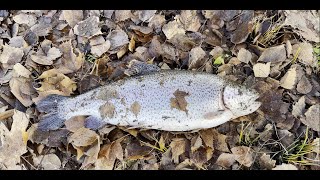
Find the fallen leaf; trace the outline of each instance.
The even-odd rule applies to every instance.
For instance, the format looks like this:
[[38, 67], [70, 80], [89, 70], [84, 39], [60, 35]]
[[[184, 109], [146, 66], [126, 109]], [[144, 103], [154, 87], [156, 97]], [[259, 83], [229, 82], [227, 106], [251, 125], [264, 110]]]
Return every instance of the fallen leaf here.
[[188, 31], [192, 31], [197, 32], [201, 26], [199, 16], [198, 18], [197, 11], [195, 10], [182, 10], [180, 15], [177, 15], [180, 17], [178, 17], [180, 21], [183, 25], [185, 30]]
[[213, 63], [215, 65], [219, 65], [224, 64], [224, 58], [221, 56], [220, 56], [216, 58]]
[[[88, 147], [90, 148], [85, 148], [81, 147], [78, 149], [82, 149], [80, 151], [84, 150], [83, 154], [86, 155], [82, 164], [80, 168], [82, 169], [86, 169], [87, 166], [93, 164], [97, 161], [99, 152], [100, 150], [100, 140], [99, 135], [98, 138]], [[79, 158], [81, 154], [79, 154], [78, 156]]]
[[199, 136], [194, 136], [191, 140], [191, 151], [193, 152], [197, 150], [201, 147], [202, 147], [202, 140], [200, 136], [198, 135]]
[[215, 59], [223, 55], [224, 54], [224, 50], [219, 46], [214, 47], [212, 50], [211, 50], [209, 54], [214, 57], [212, 58]]
[[2, 123], [0, 123], [0, 165], [2, 165], [7, 169], [11, 170], [16, 169], [16, 170], [21, 169], [20, 162], [21, 164], [20, 157], [20, 156], [26, 153], [27, 151], [27, 147], [24, 141], [23, 134], [25, 133], [29, 123], [29, 116], [26, 114], [16, 110], [14, 110], [13, 118], [12, 116], [13, 121], [10, 132], [9, 129]]
[[275, 166], [277, 167], [272, 168], [272, 170], [297, 170], [299, 169], [295, 166], [291, 164], [287, 164], [283, 163], [280, 165]]
[[41, 85], [40, 87], [35, 89], [38, 91], [39, 95], [38, 97], [33, 99], [34, 102], [36, 102], [50, 94], [57, 94], [66, 96], [70, 96], [76, 89], [77, 87], [75, 82], [68, 77], [59, 72], [57, 69], [51, 69], [49, 70], [44, 72], [37, 78], [41, 80], [42, 80]]
[[177, 34], [185, 34], [185, 31], [181, 24], [179, 23], [175, 20], [173, 21], [171, 21], [164, 25], [163, 24], [162, 30], [165, 35], [169, 40]]
[[295, 33], [296, 32], [306, 39], [306, 40], [314, 42], [320, 42], [319, 33], [320, 28], [319, 27], [319, 15], [318, 13], [314, 14], [309, 11], [286, 10], [288, 11], [284, 11], [286, 16], [286, 18], [283, 24], [284, 25], [288, 25], [294, 28]]
[[150, 22], [150, 21], [154, 16], [157, 10], [140, 10], [142, 11], [138, 11], [138, 15], [140, 20], [144, 22]]
[[286, 60], [286, 51], [284, 43], [283, 45], [276, 46], [265, 49], [260, 56], [257, 61], [260, 62], [269, 62], [273, 63], [282, 62]]
[[9, 85], [12, 93], [25, 107], [31, 106], [29, 105], [33, 104], [31, 94], [32, 96], [35, 92], [34, 88], [33, 90], [31, 79], [29, 77], [31, 74], [32, 73], [19, 63], [18, 63], [13, 66], [13, 78], [9, 81]]
[[254, 163], [253, 154], [253, 150], [251, 148], [244, 146], [236, 146], [238, 147], [233, 147], [231, 150], [232, 154], [234, 154], [235, 160], [240, 163], [240, 164], [244, 166], [249, 167]]
[[203, 141], [206, 146], [212, 148], [210, 149], [214, 149], [214, 134], [212, 130], [213, 129], [205, 129], [207, 130], [203, 130], [199, 131], [199, 133]]
[[174, 97], [175, 98], [170, 98], [170, 100], [171, 108], [175, 108], [179, 110], [184, 111], [188, 114], [187, 106], [188, 104], [186, 100], [185, 101], [185, 97], [189, 95], [188, 93], [183, 91], [179, 91], [179, 89], [178, 89], [173, 93]]
[[300, 116], [302, 116], [305, 111], [305, 105], [306, 107], [305, 100], [305, 96], [303, 96], [293, 105], [292, 110], [292, 115], [297, 118]]
[[254, 76], [257, 77], [268, 77], [270, 73], [270, 66], [271, 62], [269, 62], [265, 64], [263, 63], [258, 63], [254, 65], [253, 66]]
[[67, 120], [66, 120], [64, 124], [66, 125], [66, 129], [72, 132], [76, 132], [79, 129], [84, 127], [85, 125], [85, 121], [86, 117], [84, 116], [75, 116], [71, 118]]
[[317, 62], [316, 58], [313, 57], [313, 48], [311, 44], [309, 43], [303, 42], [305, 43], [301, 43], [295, 44], [292, 46], [292, 54], [297, 57], [298, 61], [306, 65], [313, 66], [311, 67], [315, 67], [317, 66]]
[[175, 138], [173, 139], [172, 140], [172, 141], [169, 146], [171, 147], [172, 157], [173, 160], [175, 164], [178, 164], [179, 162], [179, 156], [183, 154], [186, 150], [186, 139], [182, 138]]
[[96, 45], [91, 47], [91, 53], [96, 56], [99, 57], [110, 49], [111, 43], [110, 45], [110, 41], [106, 40], [108, 41], [106, 41], [101, 44]]
[[27, 47], [27, 44], [23, 37], [24, 36], [16, 36], [12, 38], [11, 38], [9, 42], [9, 44], [11, 47], [22, 48]]
[[40, 36], [47, 36], [50, 32], [52, 29], [52, 27], [51, 18], [48, 18], [51, 20], [49, 20], [45, 18], [40, 18], [37, 24], [33, 25], [30, 29], [35, 35], [39, 37]]
[[13, 16], [13, 19], [16, 23], [21, 24], [25, 24], [30, 27], [35, 24], [36, 24], [37, 20], [37, 19], [34, 15], [30, 14], [20, 13], [20, 14]]
[[253, 22], [252, 20], [254, 15], [254, 11], [252, 10], [243, 10], [238, 17], [233, 20], [229, 21], [229, 22], [227, 25], [231, 23], [235, 26], [236, 26], [236, 29], [233, 31], [232, 32], [230, 41], [235, 44], [239, 44], [245, 41], [249, 35], [252, 31]]
[[62, 165], [60, 160], [58, 156], [55, 154], [49, 154], [45, 155], [40, 155], [36, 157], [33, 157], [33, 161], [35, 166], [37, 166], [41, 167], [45, 170], [56, 170], [60, 169], [61, 165]]
[[216, 164], [225, 168], [228, 168], [236, 162], [235, 157], [235, 155], [234, 154], [226, 153], [222, 153], [218, 158], [216, 162]]
[[[56, 66], [59, 71], [64, 74], [72, 73], [77, 71], [80, 69], [84, 62], [83, 54], [77, 49], [75, 49], [72, 47], [71, 40], [58, 45], [60, 50], [63, 54], [61, 60], [61, 61], [55, 63]], [[74, 52], [74, 49], [78, 54], [77, 56]]]
[[276, 161], [270, 158], [270, 155], [268, 155], [265, 153], [261, 155], [259, 159], [259, 164], [261, 168], [265, 169], [270, 170], [275, 167], [276, 163]]
[[107, 37], [107, 40], [109, 40], [111, 45], [109, 51], [114, 52], [112, 51], [116, 52], [123, 46], [127, 44], [129, 44], [128, 35], [121, 29], [119, 30], [114, 30], [109, 33]]
[[117, 22], [124, 21], [131, 18], [133, 16], [131, 12], [131, 10], [116, 10], [115, 13], [115, 21]]
[[85, 37], [89, 38], [96, 35], [102, 34], [101, 29], [99, 26], [99, 17], [93, 16], [91, 16], [84, 20], [77, 23], [74, 27], [74, 34]]
[[218, 150], [222, 152], [230, 152], [229, 147], [228, 149], [228, 145], [226, 141], [226, 140], [228, 136], [224, 135], [225, 134], [220, 134], [216, 129], [212, 129], [214, 139], [213, 142], [213, 146], [215, 150]]
[[315, 131], [320, 131], [320, 123], [319, 118], [320, 120], [320, 104], [315, 104], [310, 107], [305, 114], [305, 118], [302, 118], [300, 119], [302, 123], [308, 126]]
[[69, 26], [73, 28], [76, 24], [82, 20], [83, 20], [83, 11], [81, 10], [64, 10], [62, 11], [63, 19], [66, 20], [69, 25]]
[[287, 72], [281, 79], [280, 82], [280, 86], [286, 89], [290, 89], [294, 88], [297, 82], [297, 72], [296, 67], [291, 67]]
[[126, 147], [125, 150], [125, 154], [126, 160], [130, 160], [132, 161], [140, 159], [143, 159], [151, 152], [152, 148], [148, 146], [142, 146], [144, 145], [138, 142], [139, 141], [133, 140], [135, 141], [131, 141]]
[[77, 130], [68, 138], [68, 142], [75, 146], [80, 147], [85, 147], [90, 145], [94, 143], [99, 137], [95, 132], [87, 128], [82, 127]]
[[192, 49], [191, 50], [189, 54], [189, 65], [188, 69], [191, 69], [198, 68], [203, 65], [205, 59], [204, 57], [206, 56], [206, 52], [200, 47], [196, 47]]
[[154, 29], [156, 33], [162, 32], [161, 31], [161, 29], [164, 24], [165, 24], [166, 20], [165, 21], [165, 16], [160, 14], [157, 14], [153, 16], [153, 17], [148, 24], [148, 27], [150, 27]]
[[5, 71], [12, 68], [16, 63], [20, 62], [24, 54], [23, 50], [21, 48], [17, 48], [9, 46], [10, 45], [4, 45], [3, 48], [3, 50], [0, 56], [0, 60], [2, 68], [4, 68]]
[[246, 48], [241, 48], [238, 53], [237, 57], [240, 61], [246, 63], [247, 65], [250, 61], [251, 63], [252, 56], [251, 52], [245, 49]]
[[285, 148], [287, 148], [293, 144], [295, 140], [295, 138], [294, 134], [289, 131], [285, 129], [281, 129], [280, 131], [279, 129], [277, 134], [280, 140], [280, 141]]
[[114, 166], [115, 160], [118, 159], [121, 161], [123, 160], [123, 150], [119, 141], [114, 141], [110, 144], [103, 145], [99, 153], [99, 157], [95, 163], [95, 169], [104, 170], [112, 170]]
[[135, 43], [134, 36], [132, 36], [130, 41], [129, 44], [128, 48], [130, 52], [133, 52], [135, 48]]
[[30, 56], [33, 61], [39, 64], [46, 65], [51, 65], [53, 64], [53, 60], [57, 59], [57, 58], [61, 57], [62, 54], [58, 48], [53, 47], [49, 49], [46, 55], [32, 55]]
[[297, 85], [297, 88], [296, 88], [298, 92], [302, 94], [306, 94], [310, 92], [312, 89], [312, 85], [305, 75], [303, 75], [299, 81]]

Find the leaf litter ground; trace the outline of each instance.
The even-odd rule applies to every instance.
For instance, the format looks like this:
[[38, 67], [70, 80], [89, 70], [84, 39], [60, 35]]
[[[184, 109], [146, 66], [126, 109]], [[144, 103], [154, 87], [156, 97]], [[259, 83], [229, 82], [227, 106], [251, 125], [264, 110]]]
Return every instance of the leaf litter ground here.
[[[319, 27], [319, 11], [284, 11], [280, 10], [266, 11], [238, 10], [99, 10], [28, 10], [14, 11], [0, 10], [0, 169], [141, 169], [146, 170], [169, 169], [220, 169], [230, 169], [303, 170], [307, 169], [320, 170], [319, 148], [320, 124]], [[45, 132], [37, 130], [40, 114], [35, 108], [35, 103], [51, 94], [70, 96], [79, 95], [91, 89], [123, 78], [131, 73], [127, 70], [131, 63], [136, 61], [156, 65], [162, 69], [183, 69], [191, 71], [205, 71], [246, 85], [257, 90], [261, 95], [262, 106], [255, 112], [213, 128], [196, 132], [174, 133], [162, 131], [141, 129], [130, 129], [107, 125], [96, 131], [85, 128], [84, 116], [73, 117], [65, 122], [65, 126], [55, 131]], [[178, 95], [172, 102], [174, 108], [186, 109], [183, 105], [184, 95]]]

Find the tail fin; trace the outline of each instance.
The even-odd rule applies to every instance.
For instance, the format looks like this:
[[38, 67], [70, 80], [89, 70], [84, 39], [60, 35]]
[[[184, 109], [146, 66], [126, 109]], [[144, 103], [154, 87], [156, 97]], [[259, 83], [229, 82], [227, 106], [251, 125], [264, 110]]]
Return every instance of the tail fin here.
[[40, 121], [38, 125], [38, 128], [43, 131], [55, 130], [59, 128], [63, 125], [65, 121], [64, 117], [59, 114], [58, 107], [60, 102], [68, 98], [68, 97], [63, 96], [54, 94], [48, 96], [37, 103], [36, 107], [40, 113], [41, 112], [48, 113], [40, 117]]

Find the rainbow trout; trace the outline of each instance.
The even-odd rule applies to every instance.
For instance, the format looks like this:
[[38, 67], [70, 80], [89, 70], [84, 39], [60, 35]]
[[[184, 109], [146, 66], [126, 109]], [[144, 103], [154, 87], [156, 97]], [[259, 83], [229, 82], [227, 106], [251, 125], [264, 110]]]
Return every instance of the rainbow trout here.
[[216, 75], [200, 72], [177, 70], [162, 71], [154, 72], [143, 75], [129, 77], [97, 88], [75, 97], [66, 97], [58, 95], [51, 95], [40, 101], [37, 105], [38, 110], [46, 114], [41, 117], [38, 128], [44, 131], [53, 130], [60, 128], [66, 120], [72, 117], [81, 115], [87, 116], [85, 126], [92, 129], [97, 129], [106, 124], [136, 128], [155, 129], [169, 131], [187, 131], [203, 129], [214, 127], [241, 116], [249, 114], [255, 111], [260, 107], [261, 103], [255, 100], [260, 96], [256, 91], [247, 88], [224, 79]]

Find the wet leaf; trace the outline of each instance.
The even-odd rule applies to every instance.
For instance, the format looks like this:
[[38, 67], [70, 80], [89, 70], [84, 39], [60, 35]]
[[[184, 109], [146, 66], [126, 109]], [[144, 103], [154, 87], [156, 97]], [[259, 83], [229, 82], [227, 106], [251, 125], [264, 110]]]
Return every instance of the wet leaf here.
[[19, 165], [21, 162], [19, 157], [27, 152], [27, 147], [23, 136], [26, 132], [29, 122], [29, 116], [26, 114], [16, 110], [14, 110], [13, 118], [12, 116], [13, 121], [10, 132], [9, 130], [4, 124], [0, 122], [0, 165], [4, 166], [6, 170], [7, 169], [21, 169], [20, 165]]

